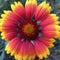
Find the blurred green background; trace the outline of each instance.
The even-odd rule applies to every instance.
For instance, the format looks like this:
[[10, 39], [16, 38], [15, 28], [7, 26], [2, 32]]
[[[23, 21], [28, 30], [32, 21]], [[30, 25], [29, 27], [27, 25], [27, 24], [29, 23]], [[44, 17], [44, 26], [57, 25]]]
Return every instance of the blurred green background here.
[[[56, 38], [55, 47], [49, 50], [51, 50], [51, 55], [46, 59], [43, 60], [60, 60], [60, 38], [58, 38], [57, 40]], [[25, 1], [27, 0], [0, 0], [0, 17], [3, 12], [3, 10], [11, 10], [10, 5], [11, 4], [15, 2], [13, 1], [19, 1], [23, 3], [23, 5], [25, 5]], [[56, 13], [60, 18], [60, 0], [37, 0], [38, 4], [39, 4], [43, 1], [49, 2], [52, 7], [52, 12], [50, 13]], [[6, 54], [4, 50], [5, 46], [7, 42], [1, 39], [1, 35], [0, 38], [0, 60], [14, 60], [14, 58], [9, 55]], [[59, 20], [60, 22], [60, 19]]]

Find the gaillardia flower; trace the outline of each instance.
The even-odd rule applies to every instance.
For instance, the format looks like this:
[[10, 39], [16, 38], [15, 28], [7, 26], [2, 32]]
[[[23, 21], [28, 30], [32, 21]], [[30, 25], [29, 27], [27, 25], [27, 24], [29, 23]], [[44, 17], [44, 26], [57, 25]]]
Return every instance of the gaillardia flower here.
[[6, 47], [5, 50], [7, 53], [7, 54], [11, 54], [10, 55], [15, 57], [16, 60], [33, 60], [37, 57], [40, 59], [47, 58], [48, 54], [49, 56], [50, 54], [49, 48], [53, 47], [54, 45], [53, 43], [55, 42], [55, 38], [56, 38], [60, 37], [60, 30], [59, 32], [60, 28], [59, 25], [58, 16], [55, 14], [50, 14], [51, 10], [51, 6], [49, 6], [49, 4], [45, 2], [43, 2], [37, 6], [37, 1], [35, 0], [26, 0], [25, 8], [22, 4], [23, 3], [18, 2], [14, 2], [14, 4], [11, 4], [11, 7], [12, 11], [4, 11], [4, 14], [1, 15], [0, 24], [0, 30], [2, 38], [2, 39], [6, 40], [10, 41], [9, 42]]

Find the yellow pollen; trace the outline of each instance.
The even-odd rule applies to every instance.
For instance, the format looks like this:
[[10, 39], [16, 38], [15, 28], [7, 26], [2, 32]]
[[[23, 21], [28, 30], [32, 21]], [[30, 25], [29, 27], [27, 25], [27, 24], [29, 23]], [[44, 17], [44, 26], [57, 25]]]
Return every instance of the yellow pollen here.
[[30, 35], [34, 34], [34, 29], [35, 31], [34, 26], [34, 25], [29, 23], [25, 25], [24, 24], [23, 31], [23, 32], [29, 36]]

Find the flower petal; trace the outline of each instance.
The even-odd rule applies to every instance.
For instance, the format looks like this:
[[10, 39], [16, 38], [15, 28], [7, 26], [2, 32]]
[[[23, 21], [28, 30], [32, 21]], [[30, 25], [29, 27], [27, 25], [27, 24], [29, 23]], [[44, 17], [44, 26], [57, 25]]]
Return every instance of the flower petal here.
[[27, 59], [27, 43], [25, 42], [24, 41], [19, 52], [19, 54], [22, 58], [23, 59], [27, 60], [25, 59]]
[[50, 5], [45, 2], [42, 2], [37, 8], [36, 10], [35, 17], [36, 20], [43, 20], [49, 15], [51, 10], [51, 6], [48, 6]]
[[7, 54], [11, 54], [11, 56], [12, 56], [16, 57], [14, 56], [18, 54], [21, 47], [22, 43], [20, 39], [16, 37], [17, 38], [12, 39], [7, 45], [5, 49], [5, 52], [6, 50]]
[[34, 16], [37, 5], [37, 1], [35, 0], [27, 0], [25, 6], [26, 16], [30, 19]]
[[[18, 26], [18, 23], [21, 23], [21, 19], [19, 19], [19, 17], [12, 12], [10, 11], [4, 11], [4, 13], [6, 13], [1, 15], [2, 18], [0, 22], [0, 26], [4, 26], [2, 27], [6, 26], [10, 26], [10, 27], [14, 26], [14, 28], [17, 24]], [[6, 23], [7, 23], [7, 24], [6, 25]]]
[[60, 31], [59, 33], [60, 27], [57, 25], [49, 25], [45, 27], [44, 27], [42, 31], [43, 35], [47, 37], [54, 38], [60, 37], [60, 35], [59, 37]]
[[30, 59], [34, 60], [36, 53], [35, 52], [34, 45], [31, 43], [29, 43], [28, 46], [28, 60], [32, 60]]
[[16, 31], [16, 27], [8, 26], [6, 26], [2, 27], [4, 26], [0, 27], [0, 31], [5, 32], [5, 33], [12, 32]]
[[56, 41], [52, 38], [43, 37], [38, 39], [49, 48], [54, 47], [53, 43]]
[[59, 17], [57, 16], [55, 15], [57, 14], [50, 14], [46, 19], [41, 22], [40, 26], [43, 27], [44, 27], [51, 24], [59, 24], [59, 20], [58, 22]]
[[18, 60], [21, 59], [26, 60], [30, 60], [35, 58], [35, 53], [34, 48], [32, 44], [28, 42], [23, 42], [23, 43], [20, 50], [18, 55], [21, 57], [17, 58]]
[[34, 45], [35, 47], [36, 52], [37, 56], [41, 59], [42, 59], [44, 58], [42, 57], [47, 58], [47, 55], [50, 55], [50, 53], [47, 47], [48, 46], [46, 46], [41, 42], [38, 40], [36, 40]]
[[19, 17], [23, 19], [25, 18], [25, 11], [24, 7], [21, 2], [14, 2], [14, 4], [11, 4], [11, 7], [14, 13]]
[[1, 33], [2, 39], [9, 40], [11, 40], [17, 36], [17, 32], [11, 32], [7, 33], [3, 32]]
[[19, 23], [23, 24], [21, 23], [19, 17], [12, 12], [10, 11], [4, 11], [5, 14], [2, 14], [1, 17], [2, 17], [0, 21], [0, 31], [4, 33], [0, 34], [2, 35], [2, 39], [10, 40], [17, 36], [17, 32], [18, 24], [21, 24]]

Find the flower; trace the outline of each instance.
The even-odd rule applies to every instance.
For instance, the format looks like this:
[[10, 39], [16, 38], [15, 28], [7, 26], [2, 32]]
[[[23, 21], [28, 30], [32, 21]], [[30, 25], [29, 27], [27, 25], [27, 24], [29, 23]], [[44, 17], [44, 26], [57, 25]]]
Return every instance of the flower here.
[[11, 54], [10, 55], [15, 57], [15, 59], [20, 60], [32, 60], [30, 59], [34, 60], [37, 56], [39, 59], [47, 58], [48, 54], [49, 56], [50, 54], [49, 48], [51, 48], [55, 45], [53, 43], [55, 42], [55, 38], [59, 38], [60, 36], [60, 30], [59, 32], [60, 28], [58, 19], [59, 17], [55, 14], [50, 14], [51, 10], [51, 6], [49, 6], [49, 4], [45, 2], [43, 2], [37, 6], [37, 1], [35, 0], [26, 0], [25, 8], [24, 6], [23, 6], [21, 2], [14, 2], [14, 4], [11, 4], [11, 7], [12, 11], [4, 11], [4, 14], [1, 15], [2, 18], [0, 20], [0, 28], [2, 39], [7, 40], [5, 41], [9, 41], [9, 42], [6, 47], [5, 50], [7, 53], [7, 54]]

